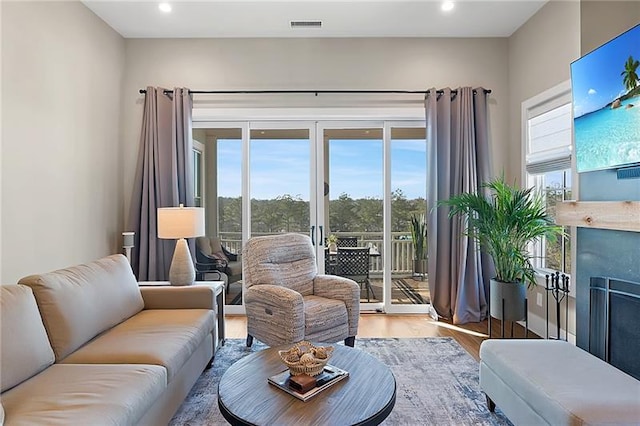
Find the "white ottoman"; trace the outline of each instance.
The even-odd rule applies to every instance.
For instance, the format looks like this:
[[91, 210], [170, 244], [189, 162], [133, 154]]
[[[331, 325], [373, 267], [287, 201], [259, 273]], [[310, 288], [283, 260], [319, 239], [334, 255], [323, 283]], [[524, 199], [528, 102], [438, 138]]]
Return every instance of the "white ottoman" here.
[[640, 425], [640, 382], [607, 363], [583, 350], [565, 341], [529, 339], [493, 339], [482, 342], [480, 349], [480, 385], [487, 397], [487, 402], [491, 411], [498, 406], [515, 425]]

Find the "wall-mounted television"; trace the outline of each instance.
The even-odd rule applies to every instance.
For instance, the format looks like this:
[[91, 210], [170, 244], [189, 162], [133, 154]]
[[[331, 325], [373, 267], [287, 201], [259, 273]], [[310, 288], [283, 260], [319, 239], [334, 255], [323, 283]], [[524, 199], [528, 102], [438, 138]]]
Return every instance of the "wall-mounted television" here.
[[578, 172], [617, 168], [640, 164], [640, 24], [639, 24], [577, 60], [571, 64], [571, 76], [574, 123], [574, 145]]

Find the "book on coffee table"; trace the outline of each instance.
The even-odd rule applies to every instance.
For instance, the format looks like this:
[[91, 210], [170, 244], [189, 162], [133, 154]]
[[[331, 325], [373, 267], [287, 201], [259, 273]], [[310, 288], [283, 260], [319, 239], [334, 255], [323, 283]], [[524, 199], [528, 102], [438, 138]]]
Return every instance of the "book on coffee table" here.
[[326, 365], [322, 373], [316, 377], [317, 385], [303, 394], [290, 386], [289, 381], [291, 376], [288, 369], [282, 372], [268, 378], [269, 383], [297, 398], [303, 401], [306, 401], [326, 389], [349, 376], [348, 372], [332, 365]]

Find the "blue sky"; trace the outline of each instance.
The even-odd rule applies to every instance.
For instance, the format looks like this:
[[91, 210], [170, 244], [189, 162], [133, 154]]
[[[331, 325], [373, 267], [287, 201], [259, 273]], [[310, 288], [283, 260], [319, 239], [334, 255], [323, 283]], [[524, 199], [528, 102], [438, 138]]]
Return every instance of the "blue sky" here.
[[626, 92], [621, 73], [624, 69], [624, 64], [630, 55], [636, 60], [640, 60], [640, 25], [636, 27], [581, 58], [571, 64], [571, 78], [574, 107], [574, 117], [578, 117], [587, 113], [600, 109]]
[[[308, 140], [272, 140], [263, 139], [251, 141], [251, 188], [252, 198], [263, 199], [274, 198], [279, 195], [289, 194], [309, 201], [310, 181], [310, 157]], [[382, 198], [383, 189], [382, 140], [330, 140], [329, 144], [330, 160], [329, 176], [330, 186], [330, 198], [334, 199], [344, 192], [354, 198], [374, 197]], [[392, 140], [392, 189], [401, 188], [408, 199], [425, 197], [426, 173], [426, 144], [424, 140]], [[241, 155], [241, 140], [219, 140], [218, 146], [219, 184], [219, 196], [236, 197], [241, 193], [240, 173]]]

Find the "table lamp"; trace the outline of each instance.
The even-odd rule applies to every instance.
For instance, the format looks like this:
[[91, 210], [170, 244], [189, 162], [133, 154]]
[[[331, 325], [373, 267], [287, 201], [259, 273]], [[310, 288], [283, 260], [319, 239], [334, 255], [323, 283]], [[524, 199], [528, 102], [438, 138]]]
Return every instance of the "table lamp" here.
[[172, 285], [181, 286], [194, 284], [195, 276], [195, 271], [193, 262], [186, 239], [204, 235], [205, 226], [204, 221], [204, 208], [194, 207], [183, 207], [182, 203], [180, 207], [157, 208], [157, 215], [158, 238], [165, 239], [178, 239], [176, 245], [171, 264], [169, 274], [169, 280]]

